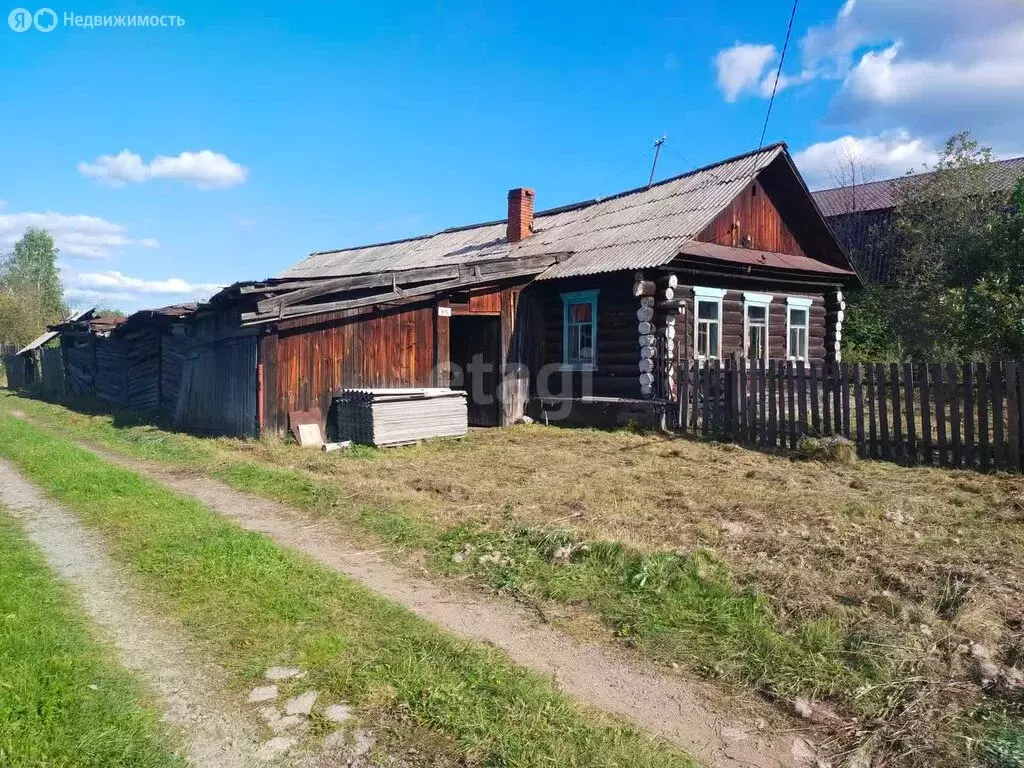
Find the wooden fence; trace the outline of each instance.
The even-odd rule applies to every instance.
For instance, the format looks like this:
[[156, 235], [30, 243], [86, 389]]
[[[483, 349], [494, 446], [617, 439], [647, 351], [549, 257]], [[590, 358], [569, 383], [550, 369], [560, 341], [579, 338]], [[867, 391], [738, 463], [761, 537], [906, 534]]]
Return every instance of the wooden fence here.
[[685, 433], [705, 435], [764, 448], [796, 448], [802, 436], [842, 435], [856, 442], [860, 456], [908, 463], [1017, 472], [1022, 470], [1024, 423], [1024, 363], [1010, 362], [940, 364], [890, 363], [825, 364], [782, 361], [750, 361], [733, 359], [702, 364], [692, 360], [676, 368], [675, 428]]

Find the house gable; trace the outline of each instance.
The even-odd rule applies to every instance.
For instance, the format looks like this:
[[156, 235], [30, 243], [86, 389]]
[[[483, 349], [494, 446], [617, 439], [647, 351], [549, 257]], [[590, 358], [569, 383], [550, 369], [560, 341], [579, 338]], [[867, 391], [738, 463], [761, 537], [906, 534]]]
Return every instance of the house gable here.
[[796, 237], [783, 219], [774, 201], [759, 180], [755, 179], [735, 197], [731, 203], [696, 237], [696, 241], [739, 247], [743, 247], [793, 255], [807, 256]]

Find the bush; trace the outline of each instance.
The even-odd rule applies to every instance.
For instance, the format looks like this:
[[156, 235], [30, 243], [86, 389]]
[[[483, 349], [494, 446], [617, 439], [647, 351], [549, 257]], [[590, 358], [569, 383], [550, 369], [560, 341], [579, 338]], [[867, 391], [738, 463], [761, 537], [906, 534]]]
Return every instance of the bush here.
[[797, 449], [798, 453], [808, 460], [815, 460], [829, 463], [846, 465], [851, 464], [857, 460], [856, 444], [842, 436], [818, 437], [803, 437], [798, 444]]

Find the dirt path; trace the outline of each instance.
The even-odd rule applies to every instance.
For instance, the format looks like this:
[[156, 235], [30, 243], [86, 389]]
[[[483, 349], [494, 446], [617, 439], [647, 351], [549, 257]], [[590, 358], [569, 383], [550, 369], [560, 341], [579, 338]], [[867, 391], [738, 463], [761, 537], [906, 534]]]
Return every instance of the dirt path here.
[[124, 666], [140, 675], [160, 698], [164, 711], [164, 720], [181, 729], [185, 736], [185, 756], [195, 768], [249, 768], [260, 763], [260, 744], [253, 729], [217, 695], [225, 686], [225, 675], [219, 668], [194, 661], [198, 656], [175, 628], [146, 610], [141, 596], [121, 575], [107, 553], [104, 542], [78, 522], [74, 515], [47, 497], [4, 460], [0, 459], [0, 503], [19, 521], [29, 538], [41, 549], [51, 568], [74, 587], [93, 622], [111, 634]]
[[811, 746], [800, 736], [771, 733], [715, 709], [709, 701], [706, 688], [697, 683], [651, 671], [596, 646], [581, 644], [509, 603], [453, 593], [429, 581], [414, 577], [371, 553], [353, 550], [328, 523], [311, 520], [308, 515], [274, 502], [234, 490], [220, 482], [121, 455], [88, 443], [83, 447], [112, 462], [141, 473], [182, 494], [192, 496], [220, 514], [283, 545], [304, 552], [331, 569], [347, 575], [453, 633], [503, 649], [517, 663], [554, 678], [560, 688], [581, 701], [624, 718], [682, 747], [704, 764], [714, 768], [792, 768], [817, 765]]

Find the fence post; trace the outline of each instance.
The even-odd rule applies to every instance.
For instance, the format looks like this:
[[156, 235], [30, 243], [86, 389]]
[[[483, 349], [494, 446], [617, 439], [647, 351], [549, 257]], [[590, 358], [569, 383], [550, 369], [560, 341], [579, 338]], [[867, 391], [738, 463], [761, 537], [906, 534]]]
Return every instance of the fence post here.
[[821, 435], [827, 435], [832, 434], [831, 399], [831, 375], [832, 367], [829, 362], [825, 362], [822, 369], [822, 424]]
[[932, 437], [931, 404], [928, 375], [928, 369], [926, 364], [920, 363], [918, 367], [918, 379], [920, 386], [921, 426], [922, 440], [922, 458], [924, 464], [932, 465]]
[[758, 421], [760, 445], [764, 448], [767, 444], [767, 426], [766, 409], [767, 405], [766, 396], [766, 368], [765, 361], [762, 359], [758, 361]]
[[890, 393], [886, 396], [891, 396], [892, 412], [892, 421], [894, 441], [893, 454], [893, 459], [902, 459], [905, 454], [906, 446], [903, 439], [903, 432], [901, 414], [901, 395], [899, 383], [899, 365], [892, 362], [889, 367], [890, 377]]
[[797, 362], [797, 389], [798, 411], [798, 438], [808, 434], [807, 399], [806, 363], [802, 360]]
[[787, 396], [786, 404], [787, 410], [787, 425], [789, 436], [789, 445], [790, 449], [796, 449], [797, 437], [795, 411], [795, 363], [791, 362], [785, 369], [785, 380]]
[[867, 391], [869, 411], [869, 443], [868, 456], [876, 459], [878, 446], [877, 440], [878, 436], [876, 426], [876, 410], [875, 367], [872, 363], [866, 364], [867, 380]]
[[1009, 454], [1010, 469], [1014, 472], [1019, 472], [1021, 468], [1020, 423], [1018, 379], [1019, 375], [1018, 364], [1014, 361], [1008, 361], [1005, 365], [1007, 392], [1007, 407]]
[[992, 418], [995, 468], [999, 469], [1005, 467], [1005, 452], [1004, 431], [1003, 388], [1002, 365], [999, 361], [991, 363], [989, 371], [990, 379], [990, 389], [992, 400]]
[[772, 359], [769, 363], [768, 380], [768, 445], [773, 448], [776, 446], [777, 438], [777, 408], [776, 410], [777, 398], [776, 394], [777, 386], [777, 375], [778, 361]]
[[962, 372], [964, 396], [964, 460], [967, 467], [973, 470], [975, 465], [975, 420], [974, 397], [974, 383], [973, 366], [970, 362], [962, 364]]
[[978, 363], [976, 373], [978, 392], [977, 402], [979, 442], [980, 466], [983, 471], [987, 470], [990, 465], [989, 440], [988, 405], [988, 375], [986, 363]]
[[878, 401], [879, 415], [879, 429], [881, 440], [881, 458], [887, 460], [891, 458], [891, 447], [889, 428], [888, 413], [887, 390], [885, 383], [885, 366], [881, 363], [876, 363], [876, 396]]
[[842, 362], [839, 366], [840, 371], [841, 393], [841, 411], [842, 423], [841, 428], [842, 434], [849, 439], [851, 432], [850, 401], [850, 371], [848, 363]]
[[906, 423], [907, 431], [907, 453], [908, 459], [912, 464], [918, 460], [915, 421], [914, 396], [914, 379], [913, 366], [906, 362], [903, 366]]
[[937, 437], [938, 463], [940, 467], [948, 466], [947, 445], [947, 435], [945, 401], [945, 391], [941, 364], [932, 364], [931, 369], [935, 401], [935, 417]]
[[863, 388], [863, 367], [861, 363], [857, 363], [854, 367], [854, 389], [856, 432], [856, 440], [859, 454], [863, 457], [868, 456], [867, 446], [865, 442], [864, 415]]
[[950, 416], [951, 459], [953, 467], [962, 466], [963, 462], [961, 431], [961, 402], [956, 364], [948, 364], [945, 371], [947, 396]]

